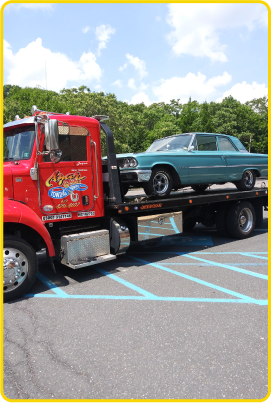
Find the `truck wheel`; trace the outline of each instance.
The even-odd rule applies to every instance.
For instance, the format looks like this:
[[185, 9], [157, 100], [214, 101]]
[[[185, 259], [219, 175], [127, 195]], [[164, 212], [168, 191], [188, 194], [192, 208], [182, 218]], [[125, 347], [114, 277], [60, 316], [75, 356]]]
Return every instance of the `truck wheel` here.
[[194, 185], [190, 187], [195, 191], [200, 192], [205, 191], [208, 187], [210, 185], [205, 185], [201, 184], [203, 185]]
[[224, 206], [219, 208], [216, 214], [216, 228], [219, 235], [223, 237], [229, 237], [230, 234], [229, 233], [227, 225], [227, 219], [228, 207]]
[[144, 190], [147, 195], [152, 195], [160, 197], [164, 197], [169, 195], [172, 189], [173, 184], [173, 180], [171, 175], [169, 171], [165, 168], [160, 168], [158, 167], [153, 169], [150, 179], [147, 183], [144, 184]]
[[3, 278], [4, 282], [4, 303], [21, 297], [31, 286], [33, 284], [37, 274], [38, 268], [38, 263], [35, 251], [27, 242], [18, 237], [9, 235], [4, 238], [3, 260], [4, 272]]
[[239, 181], [235, 182], [235, 184], [238, 190], [242, 191], [251, 190], [253, 189], [255, 185], [256, 177], [255, 172], [252, 170], [246, 170], [243, 174], [242, 179]]
[[256, 216], [254, 208], [252, 204], [246, 201], [241, 202], [233, 204], [230, 208], [228, 212], [227, 219], [227, 227], [230, 235], [237, 239], [244, 239], [250, 236], [250, 235], [254, 229], [256, 220]]

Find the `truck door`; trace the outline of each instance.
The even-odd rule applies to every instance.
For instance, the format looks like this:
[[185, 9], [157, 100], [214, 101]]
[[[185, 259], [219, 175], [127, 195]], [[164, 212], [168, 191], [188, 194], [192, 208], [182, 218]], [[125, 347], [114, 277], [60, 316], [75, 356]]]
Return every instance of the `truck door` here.
[[[76, 212], [86, 212], [94, 209], [94, 183], [93, 178], [96, 174], [93, 169], [96, 165], [95, 156], [89, 131], [85, 127], [67, 126], [59, 126], [59, 147], [62, 152], [62, 156], [60, 162], [56, 163], [51, 162], [49, 155], [43, 155], [43, 161], [39, 163], [39, 180], [40, 202], [40, 208], [43, 214], [51, 215], [54, 214], [62, 214]], [[46, 220], [46, 216], [42, 219]]]

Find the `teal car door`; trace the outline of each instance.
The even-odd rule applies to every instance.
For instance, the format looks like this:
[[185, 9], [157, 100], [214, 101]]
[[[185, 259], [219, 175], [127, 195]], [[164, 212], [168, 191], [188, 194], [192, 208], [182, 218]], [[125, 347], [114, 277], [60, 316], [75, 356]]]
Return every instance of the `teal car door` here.
[[245, 164], [249, 161], [245, 157], [250, 154], [246, 153], [243, 153], [237, 150], [235, 146], [234, 146], [229, 138], [222, 136], [218, 136], [219, 147], [222, 157], [226, 162], [226, 180], [230, 181], [239, 180], [241, 179], [244, 167], [243, 168], [243, 164]]
[[194, 149], [188, 153], [189, 181], [191, 184], [202, 183], [217, 183], [225, 181], [226, 169], [226, 162], [221, 152], [219, 151], [217, 137], [216, 135], [207, 135], [197, 134], [195, 138], [193, 143]]

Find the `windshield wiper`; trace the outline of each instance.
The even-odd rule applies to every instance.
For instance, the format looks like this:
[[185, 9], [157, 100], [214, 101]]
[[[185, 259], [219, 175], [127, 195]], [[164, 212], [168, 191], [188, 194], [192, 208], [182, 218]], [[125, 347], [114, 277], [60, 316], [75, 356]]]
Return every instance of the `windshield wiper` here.
[[4, 157], [4, 161], [21, 161], [18, 159], [13, 158], [15, 157]]

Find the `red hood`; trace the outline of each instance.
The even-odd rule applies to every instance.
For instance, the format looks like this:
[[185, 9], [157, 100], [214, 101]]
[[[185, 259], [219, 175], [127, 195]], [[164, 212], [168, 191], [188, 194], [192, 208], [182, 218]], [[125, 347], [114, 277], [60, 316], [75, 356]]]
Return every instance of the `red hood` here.
[[12, 171], [11, 167], [4, 164], [4, 170], [3, 168], [4, 178], [4, 197], [10, 198], [13, 199], [13, 178]]

